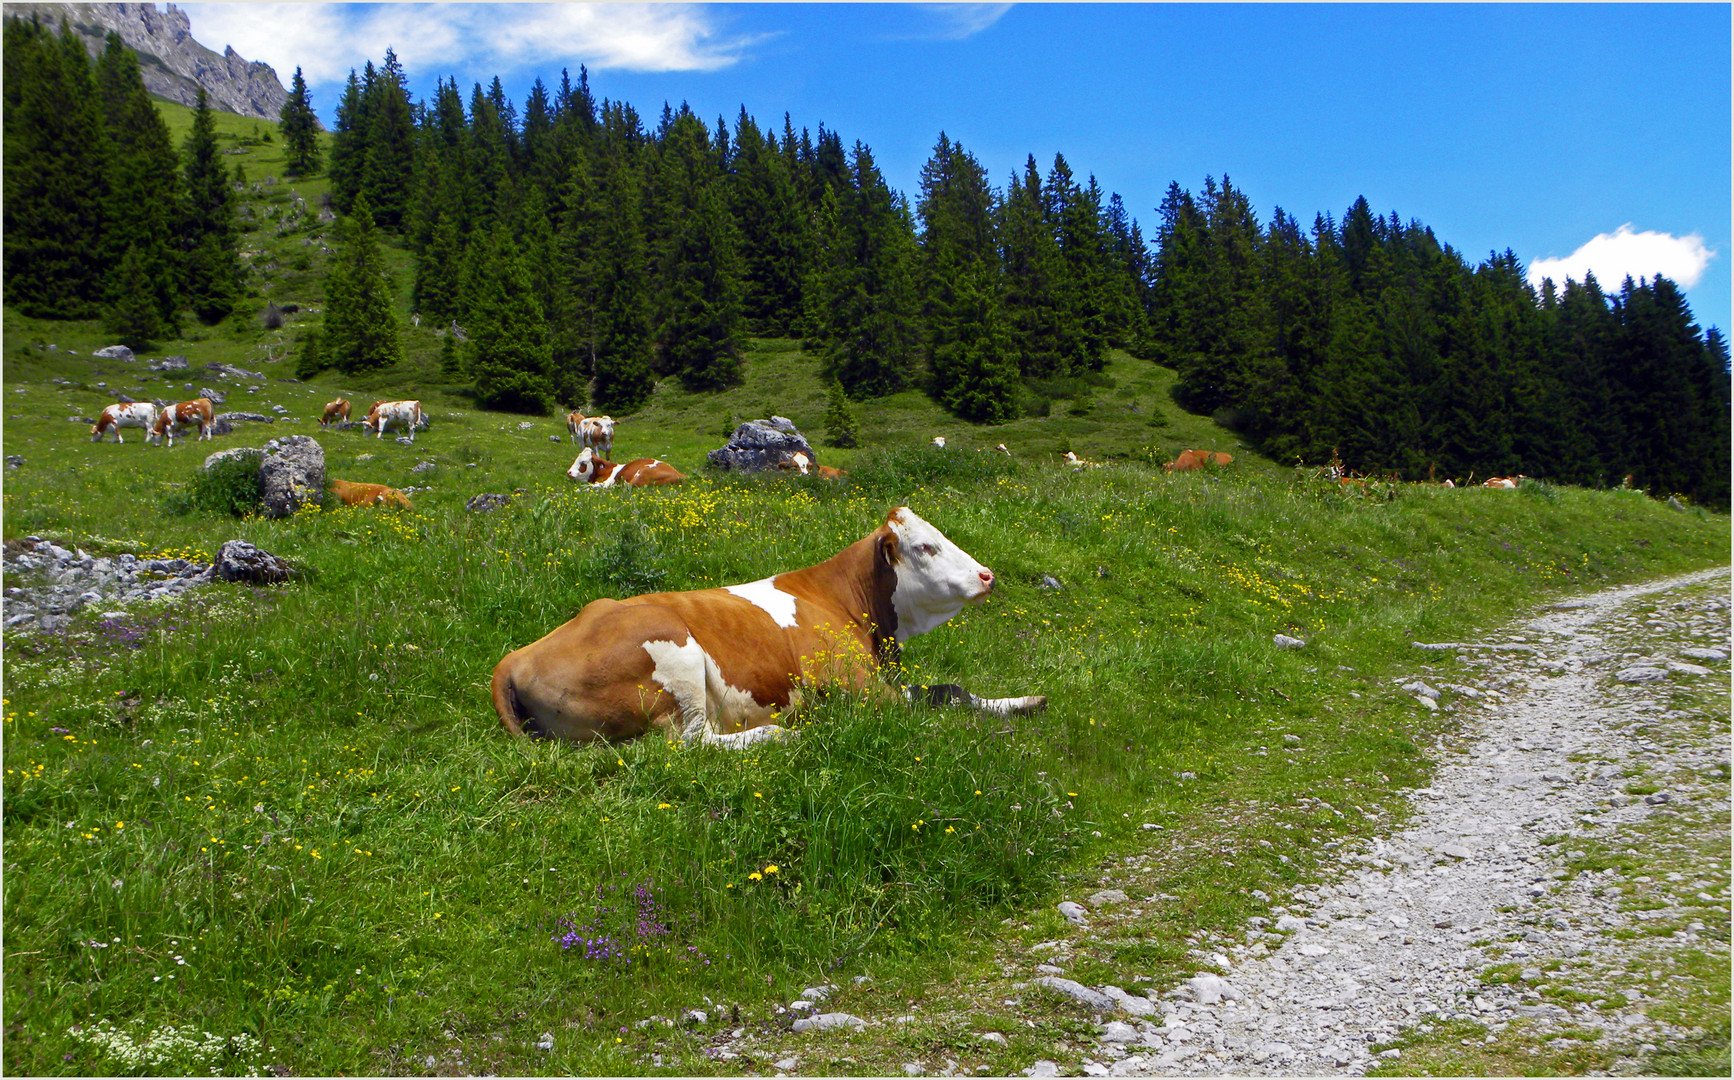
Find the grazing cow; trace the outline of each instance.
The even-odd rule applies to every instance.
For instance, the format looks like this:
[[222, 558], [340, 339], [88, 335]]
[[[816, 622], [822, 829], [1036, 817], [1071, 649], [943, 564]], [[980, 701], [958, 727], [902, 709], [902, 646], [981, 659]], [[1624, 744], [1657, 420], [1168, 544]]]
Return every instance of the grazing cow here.
[[1194, 470], [1208, 466], [1227, 466], [1233, 463], [1233, 455], [1223, 452], [1213, 452], [1197, 450], [1185, 450], [1180, 453], [1175, 461], [1164, 465], [1164, 469], [1169, 472]]
[[593, 449], [600, 456], [606, 456], [612, 449], [615, 420], [609, 416], [586, 417], [580, 411], [568, 414], [567, 425], [574, 444]]
[[118, 444], [124, 442], [120, 429], [124, 427], [135, 427], [144, 430], [148, 434], [155, 425], [157, 414], [156, 406], [149, 402], [133, 403], [115, 403], [105, 407], [91, 430], [92, 442], [100, 442], [107, 431], [113, 430]]
[[420, 400], [399, 400], [395, 401], [375, 401], [363, 423], [364, 429], [375, 429], [378, 433], [378, 438], [382, 439], [386, 429], [395, 426], [402, 426], [413, 443], [416, 427], [424, 420]]
[[622, 464], [605, 461], [589, 447], [584, 447], [567, 472], [568, 476], [581, 482], [595, 485], [600, 488], [607, 488], [619, 483], [637, 487], [660, 485], [678, 485], [686, 478], [671, 465], [658, 459], [638, 459]]
[[946, 447], [946, 438], [943, 436], [934, 436], [931, 441], [932, 447], [942, 450]]
[[502, 724], [514, 733], [581, 741], [624, 741], [657, 729], [713, 745], [741, 746], [779, 736], [809, 690], [836, 684], [875, 698], [963, 704], [994, 715], [1035, 713], [1047, 705], [1044, 696], [981, 699], [956, 686], [896, 687], [882, 679], [882, 666], [894, 663], [902, 643], [947, 621], [967, 604], [983, 601], [992, 591], [996, 576], [906, 507], [899, 506], [877, 529], [822, 564], [728, 587], [592, 601], [573, 619], [504, 658], [494, 670], [491, 695]]
[[331, 479], [328, 487], [344, 506], [376, 506], [385, 505], [411, 509], [410, 499], [401, 491], [384, 485]]
[[351, 404], [347, 399], [339, 398], [325, 405], [320, 423], [321, 428], [327, 427], [334, 422], [345, 422], [349, 420], [351, 409]]
[[833, 467], [813, 464], [804, 452], [796, 451], [790, 458], [780, 462], [777, 467], [783, 471], [797, 471], [801, 476], [816, 475], [824, 479], [836, 480], [848, 476], [847, 471]]
[[1074, 470], [1100, 467], [1100, 463], [1078, 457], [1074, 452], [1068, 451], [1061, 455], [1063, 462]]
[[1515, 489], [1519, 487], [1521, 481], [1528, 478], [1520, 475], [1509, 477], [1492, 477], [1483, 482], [1482, 486], [1487, 488], [1508, 489]]
[[146, 440], [153, 443], [166, 439], [166, 446], [172, 447], [177, 430], [196, 425], [199, 431], [198, 440], [210, 440], [214, 406], [209, 398], [201, 397], [165, 407], [159, 412]]

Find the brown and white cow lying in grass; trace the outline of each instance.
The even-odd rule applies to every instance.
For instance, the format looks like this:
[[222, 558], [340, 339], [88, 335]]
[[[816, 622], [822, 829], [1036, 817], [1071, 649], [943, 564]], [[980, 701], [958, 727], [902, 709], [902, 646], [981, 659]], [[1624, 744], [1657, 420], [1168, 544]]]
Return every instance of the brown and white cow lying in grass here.
[[144, 430], [148, 436], [156, 421], [157, 411], [155, 405], [149, 402], [117, 403], [105, 407], [91, 430], [92, 442], [100, 442], [108, 431], [113, 430], [118, 444], [124, 442], [120, 429], [124, 427], [134, 427]]
[[399, 490], [385, 485], [330, 479], [329, 484], [330, 490], [344, 506], [394, 506], [406, 509], [412, 509], [409, 498]]
[[573, 479], [602, 488], [611, 487], [618, 483], [636, 487], [681, 484], [686, 478], [671, 465], [658, 459], [637, 459], [622, 465], [606, 461], [588, 446], [581, 451], [566, 474]]
[[574, 411], [567, 416], [567, 425], [574, 444], [593, 449], [599, 457], [605, 457], [611, 452], [615, 421], [611, 416], [599, 416], [587, 417], [580, 412]]
[[1232, 464], [1233, 456], [1225, 452], [1213, 452], [1189, 449], [1181, 452], [1175, 461], [1164, 465], [1164, 469], [1169, 472], [1194, 470], [1210, 466], [1226, 467]]
[[738, 586], [592, 601], [573, 619], [504, 658], [494, 670], [491, 695], [502, 724], [514, 733], [581, 741], [630, 739], [659, 730], [708, 744], [738, 746], [781, 736], [807, 691], [835, 685], [882, 700], [960, 703], [993, 715], [1030, 714], [1046, 707], [1045, 696], [980, 699], [957, 686], [897, 687], [885, 680], [882, 668], [896, 659], [901, 644], [944, 623], [966, 605], [987, 599], [996, 576], [906, 507], [898, 507], [878, 528], [823, 563]]
[[1493, 477], [1483, 481], [1482, 486], [1487, 488], [1506, 489], [1517, 489], [1527, 477], [1520, 474], [1509, 477]]
[[166, 446], [173, 447], [176, 432], [181, 429], [196, 425], [199, 431], [198, 440], [210, 440], [213, 417], [213, 404], [209, 398], [202, 397], [165, 407], [159, 412], [146, 440], [154, 444], [166, 438]]
[[1068, 451], [1061, 455], [1063, 463], [1075, 470], [1100, 467], [1100, 462], [1080, 458], [1073, 451]]
[[345, 422], [349, 420], [351, 411], [351, 404], [347, 399], [339, 398], [325, 405], [320, 423], [321, 428], [327, 427], [334, 422]]
[[416, 428], [422, 422], [423, 416], [420, 400], [400, 400], [396, 401], [375, 401], [363, 423], [365, 429], [376, 430], [381, 440], [387, 428], [402, 427], [407, 431], [409, 439], [413, 442]]
[[824, 479], [839, 480], [848, 475], [847, 471], [833, 467], [813, 464], [804, 452], [796, 451], [790, 458], [778, 463], [777, 468], [782, 471], [794, 471], [803, 476], [815, 475]]

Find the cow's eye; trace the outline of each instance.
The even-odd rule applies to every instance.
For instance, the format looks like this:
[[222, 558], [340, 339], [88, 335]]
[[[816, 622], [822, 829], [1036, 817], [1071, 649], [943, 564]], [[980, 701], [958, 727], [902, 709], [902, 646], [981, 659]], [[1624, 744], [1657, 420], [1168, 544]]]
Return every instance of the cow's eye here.
[[930, 544], [924, 544], [919, 547], [921, 552], [929, 556], [937, 554], [937, 546]]

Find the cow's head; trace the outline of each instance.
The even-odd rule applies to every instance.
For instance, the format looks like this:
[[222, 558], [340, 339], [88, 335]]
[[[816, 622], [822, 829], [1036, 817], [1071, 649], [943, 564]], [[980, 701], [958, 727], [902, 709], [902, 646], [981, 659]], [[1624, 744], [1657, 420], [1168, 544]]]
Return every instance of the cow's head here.
[[788, 461], [798, 473], [804, 476], [810, 475], [810, 467], [811, 463], [806, 454], [797, 450]]
[[892, 571], [896, 578], [891, 598], [897, 621], [895, 637], [901, 642], [932, 629], [948, 620], [967, 604], [982, 601], [993, 591], [994, 574], [907, 507], [899, 507], [889, 513], [875, 553]]
[[571, 467], [567, 471], [567, 475], [572, 479], [587, 483], [593, 481], [597, 472], [599, 459], [587, 445], [578, 455]]

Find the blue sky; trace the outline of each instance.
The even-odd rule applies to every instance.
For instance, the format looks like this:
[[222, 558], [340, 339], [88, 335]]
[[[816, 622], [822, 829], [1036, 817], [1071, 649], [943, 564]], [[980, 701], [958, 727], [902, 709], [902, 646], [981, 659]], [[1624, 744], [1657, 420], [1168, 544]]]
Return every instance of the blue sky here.
[[1229, 176], [1266, 223], [1277, 205], [1309, 224], [1318, 211], [1338, 217], [1361, 194], [1377, 212], [1419, 220], [1473, 261], [1509, 247], [1538, 275], [1581, 277], [1586, 266], [1611, 290], [1626, 275], [1665, 274], [1684, 285], [1700, 324], [1730, 327], [1730, 6], [1725, 4], [1202, 5], [638, 5], [184, 4], [199, 42], [273, 64], [286, 84], [300, 65], [327, 124], [348, 71], [395, 48], [418, 101], [430, 95], [437, 77], [456, 77], [463, 92], [498, 75], [519, 107], [535, 77], [554, 87], [562, 69], [587, 65], [595, 95], [630, 102], [652, 125], [665, 101], [732, 124], [743, 103], [762, 125], [820, 126], [869, 145], [891, 185], [914, 197], [920, 169], [942, 130], [977, 156], [998, 186], [1033, 152], [1044, 173], [1061, 152], [1081, 179], [1092, 172], [1150, 232], [1170, 181], [1197, 192], [1207, 176]]

